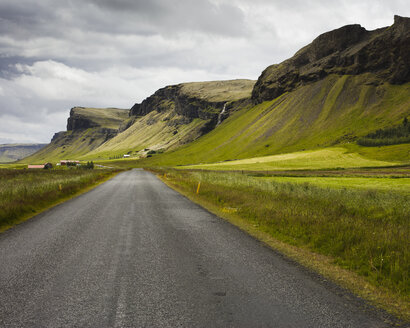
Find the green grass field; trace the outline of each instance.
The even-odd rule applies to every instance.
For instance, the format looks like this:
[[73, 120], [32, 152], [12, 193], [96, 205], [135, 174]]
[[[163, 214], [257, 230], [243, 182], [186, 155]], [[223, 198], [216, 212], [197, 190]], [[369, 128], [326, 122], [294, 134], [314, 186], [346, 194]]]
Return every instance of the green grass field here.
[[410, 195], [410, 177], [403, 178], [389, 177], [336, 177], [269, 177], [267, 178], [262, 178], [275, 183], [289, 183], [302, 185], [307, 184], [324, 188], [348, 189], [367, 190], [373, 190], [391, 192], [398, 192]]
[[3, 169], [20, 169], [27, 168], [27, 164], [23, 164], [14, 162], [10, 163], [4, 163], [0, 164], [0, 170]]
[[[285, 243], [331, 257], [338, 266], [356, 273], [374, 286], [389, 291], [391, 297], [396, 300], [391, 304], [380, 296], [378, 302], [396, 313], [401, 311], [404, 316], [410, 316], [409, 306], [410, 296], [409, 282], [410, 262], [410, 246], [409, 242], [410, 228], [410, 209], [408, 205], [410, 200], [408, 178], [397, 179], [383, 178], [379, 180], [373, 178], [341, 178], [341, 182], [327, 178], [308, 178], [319, 183], [303, 183], [303, 178], [265, 178], [250, 176], [246, 174], [221, 172], [177, 170], [157, 171], [166, 174], [166, 181], [180, 190], [197, 199], [213, 204], [219, 208], [231, 210], [249, 225]], [[371, 188], [362, 188], [357, 186], [366, 179]], [[200, 182], [199, 194], [195, 193]]]
[[200, 165], [182, 166], [180, 168], [193, 169], [218, 170], [250, 170], [254, 171], [283, 170], [310, 170], [329, 169], [342, 168], [365, 167], [381, 167], [398, 165], [399, 163], [395, 162], [391, 162], [369, 159], [348, 151], [344, 148], [340, 147], [335, 147], [318, 150], [298, 152], [278, 155], [250, 158], [247, 159]]
[[34, 170], [8, 169], [3, 169], [0, 169], [0, 231], [20, 222], [46, 208], [58, 202], [69, 198], [82, 190], [86, 189], [110, 177], [118, 171], [110, 170], [94, 170], [72, 169], [44, 170], [40, 169]]

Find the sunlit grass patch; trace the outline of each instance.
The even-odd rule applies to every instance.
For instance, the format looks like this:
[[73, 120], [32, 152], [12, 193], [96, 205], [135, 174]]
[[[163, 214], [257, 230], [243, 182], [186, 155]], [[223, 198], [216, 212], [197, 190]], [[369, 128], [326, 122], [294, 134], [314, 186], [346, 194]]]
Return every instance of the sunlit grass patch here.
[[345, 148], [337, 147], [310, 151], [304, 151], [292, 153], [252, 158], [208, 164], [185, 166], [181, 168], [194, 169], [225, 170], [274, 170], [305, 169], [323, 169], [344, 168], [363, 167], [392, 166], [399, 163], [369, 159], [352, 152], [348, 152]]

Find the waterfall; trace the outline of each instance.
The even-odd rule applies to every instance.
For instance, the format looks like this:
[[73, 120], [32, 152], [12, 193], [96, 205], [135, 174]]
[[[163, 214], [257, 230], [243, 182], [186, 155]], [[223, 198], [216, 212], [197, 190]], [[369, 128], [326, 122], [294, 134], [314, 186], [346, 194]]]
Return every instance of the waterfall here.
[[221, 112], [219, 113], [218, 118], [217, 125], [219, 125], [222, 121], [222, 117], [224, 113], [225, 115], [226, 107], [226, 103], [225, 103]]

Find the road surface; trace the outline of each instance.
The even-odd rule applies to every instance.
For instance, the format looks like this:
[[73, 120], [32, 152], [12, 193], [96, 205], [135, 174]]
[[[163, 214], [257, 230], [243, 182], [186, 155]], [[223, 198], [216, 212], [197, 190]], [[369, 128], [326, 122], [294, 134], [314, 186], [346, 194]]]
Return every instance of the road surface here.
[[0, 327], [305, 327], [388, 327], [380, 312], [368, 308], [355, 297], [276, 253], [235, 227], [213, 215], [166, 186], [152, 174], [141, 170], [132, 170], [120, 174], [89, 192], [56, 207], [0, 235]]

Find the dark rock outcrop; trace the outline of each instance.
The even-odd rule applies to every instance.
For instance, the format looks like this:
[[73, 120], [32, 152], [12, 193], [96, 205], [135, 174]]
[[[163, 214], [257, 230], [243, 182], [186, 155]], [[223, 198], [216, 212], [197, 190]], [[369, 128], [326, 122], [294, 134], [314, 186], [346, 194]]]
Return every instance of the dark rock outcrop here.
[[94, 122], [90, 119], [83, 115], [82, 115], [76, 111], [76, 108], [79, 108], [78, 107], [71, 108], [70, 115], [67, 121], [67, 131], [83, 130], [86, 129], [91, 128], [98, 127], [98, 124]]
[[172, 85], [160, 89], [152, 95], [144, 100], [141, 104], [135, 104], [130, 111], [130, 116], [143, 116], [155, 110], [159, 112], [172, 109], [178, 114], [184, 116], [190, 120], [197, 118], [206, 119], [214, 119], [222, 109], [226, 102], [213, 102], [189, 95], [182, 91], [182, 85]]
[[[67, 132], [73, 132], [74, 134], [63, 132], [56, 133], [51, 142], [65, 138], [70, 140], [74, 138], [76, 132], [81, 132], [88, 129], [92, 129], [96, 139], [98, 139], [104, 142], [112, 138], [118, 134], [121, 127], [125, 126], [129, 120], [123, 120], [115, 115], [110, 117], [107, 112], [119, 110], [114, 108], [100, 109], [88, 109], [84, 107], [73, 107], [70, 111], [70, 115], [67, 121]], [[124, 110], [124, 118], [126, 118], [126, 113]]]
[[374, 73], [375, 79], [368, 83], [377, 84], [386, 81], [393, 84], [401, 84], [410, 81], [410, 18], [395, 16], [393, 25], [389, 27], [368, 31], [359, 25], [348, 25], [321, 35], [310, 44], [298, 51], [294, 56], [278, 65], [271, 65], [263, 71], [252, 92], [252, 99], [254, 103], [259, 103], [267, 100], [271, 100], [302, 85], [319, 80], [330, 74], [346, 74], [355, 75], [369, 72]]
[[51, 143], [54, 142], [59, 139], [63, 137], [66, 133], [66, 131], [62, 131], [55, 133], [52, 138], [51, 141]]

